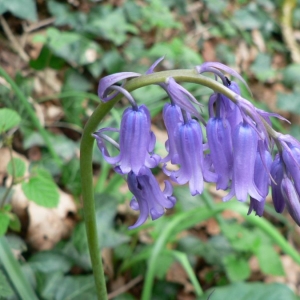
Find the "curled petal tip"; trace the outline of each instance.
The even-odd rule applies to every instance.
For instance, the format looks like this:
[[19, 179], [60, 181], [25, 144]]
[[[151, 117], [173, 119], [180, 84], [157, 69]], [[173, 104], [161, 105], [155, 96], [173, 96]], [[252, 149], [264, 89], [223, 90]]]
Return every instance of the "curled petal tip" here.
[[116, 83], [124, 80], [127, 79], [141, 76], [141, 74], [133, 72], [121, 72], [119, 73], [118, 73], [106, 76], [100, 79], [98, 87], [98, 95], [100, 99], [104, 102], [107, 102], [114, 98], [118, 93], [119, 92], [115, 92], [109, 95], [110, 90], [110, 86], [114, 85]]

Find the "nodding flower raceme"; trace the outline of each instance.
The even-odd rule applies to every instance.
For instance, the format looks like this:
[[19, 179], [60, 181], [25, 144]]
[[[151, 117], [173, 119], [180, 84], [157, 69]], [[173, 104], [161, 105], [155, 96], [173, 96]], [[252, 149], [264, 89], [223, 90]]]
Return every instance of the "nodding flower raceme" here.
[[[238, 84], [224, 75], [226, 73], [239, 80], [249, 89], [242, 77], [234, 70], [223, 64], [216, 62], [206, 62], [194, 68], [200, 74], [208, 72], [214, 74], [216, 81], [220, 80], [227, 93], [214, 92], [210, 97], [208, 103], [208, 121], [204, 120], [198, 109], [200, 104], [195, 97], [172, 77], [167, 77], [165, 81], [155, 83], [165, 90], [170, 102], [165, 104], [163, 110], [163, 119], [168, 136], [165, 145], [167, 155], [163, 158], [155, 153], [156, 138], [151, 129], [150, 112], [145, 105], [137, 105], [131, 94], [127, 91], [125, 81], [143, 75], [132, 72], [123, 72], [104, 77], [99, 81], [98, 95], [103, 102], [112, 101], [119, 93], [126, 97], [131, 105], [123, 111], [120, 128], [101, 128], [93, 134], [104, 159], [113, 166], [115, 171], [124, 177], [133, 196], [129, 206], [134, 210], [138, 210], [140, 214], [135, 224], [128, 228], [135, 228], [143, 224], [149, 216], [154, 220], [162, 216], [166, 209], [172, 208], [176, 201], [170, 181], [165, 180], [165, 189], [162, 191], [151, 169], [160, 165], [170, 180], [180, 185], [188, 183], [191, 195], [202, 194], [206, 182], [215, 182], [216, 188], [229, 192], [222, 200], [227, 201], [234, 197], [239, 201], [246, 202], [250, 197], [249, 214], [253, 211], [259, 216], [263, 215], [266, 199], [271, 186], [273, 202], [276, 212], [282, 213], [285, 208], [300, 227], [300, 142], [293, 137], [276, 132], [272, 127], [270, 117], [285, 119], [276, 114], [261, 110], [242, 97]], [[155, 68], [164, 58], [159, 58], [148, 70], [144, 76], [152, 76]], [[107, 142], [118, 148], [119, 154], [112, 157], [107, 148]], [[119, 138], [117, 142], [109, 136], [110, 131], [119, 133]], [[170, 170], [170, 164], [178, 165], [177, 170]], [[278, 153], [274, 155], [275, 145]]]

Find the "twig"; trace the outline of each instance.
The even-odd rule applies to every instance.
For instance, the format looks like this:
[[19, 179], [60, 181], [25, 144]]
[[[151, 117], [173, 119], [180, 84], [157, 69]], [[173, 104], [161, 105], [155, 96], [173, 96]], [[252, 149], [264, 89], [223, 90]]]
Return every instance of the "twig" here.
[[28, 62], [30, 58], [29, 57], [25, 51], [23, 49], [16, 38], [15, 37], [12, 32], [3, 16], [0, 16], [0, 22], [6, 35], [12, 44], [12, 45], [15, 50], [19, 55], [25, 62]]
[[55, 22], [55, 18], [53, 17], [51, 18], [47, 18], [49, 19], [42, 20], [36, 23], [26, 27], [24, 25], [24, 32], [29, 33], [36, 30], [41, 29], [39, 28], [44, 27], [50, 25]]
[[140, 275], [138, 276], [124, 285], [118, 289], [114, 291], [113, 292], [108, 294], [108, 299], [112, 299], [123, 293], [127, 291], [133, 287], [143, 279], [143, 277], [144, 276]]

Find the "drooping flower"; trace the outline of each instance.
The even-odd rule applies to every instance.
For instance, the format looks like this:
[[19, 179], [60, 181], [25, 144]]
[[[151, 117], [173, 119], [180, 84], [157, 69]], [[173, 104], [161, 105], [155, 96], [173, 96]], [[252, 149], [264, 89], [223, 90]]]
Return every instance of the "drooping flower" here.
[[222, 189], [224, 190], [228, 188], [228, 183], [231, 178], [233, 163], [232, 145], [231, 132], [231, 128], [229, 123], [226, 119], [216, 118], [210, 118], [206, 126], [208, 143], [210, 151], [210, 157], [214, 167], [216, 173], [218, 177], [216, 184], [218, 189]]
[[170, 160], [172, 164], [177, 164], [178, 162], [178, 152], [176, 149], [175, 135], [175, 131], [178, 125], [178, 124], [183, 123], [183, 118], [182, 113], [180, 109], [177, 105], [166, 103], [163, 109], [163, 118], [166, 128], [168, 135], [168, 139], [166, 142], [166, 150], [168, 151], [168, 155], [160, 162], [166, 162]]
[[171, 172], [164, 168], [164, 172], [171, 177], [172, 180], [179, 184], [184, 184], [189, 182], [190, 191], [192, 195], [200, 194], [203, 192], [204, 184], [204, 176], [203, 172], [209, 172], [209, 170], [205, 170], [203, 160], [204, 159], [203, 154], [202, 133], [200, 125], [196, 120], [189, 118], [183, 122], [178, 124], [175, 130], [174, 134], [175, 144], [176, 150], [178, 154], [178, 164], [180, 165], [180, 169], [176, 171]]
[[[142, 105], [136, 109], [130, 107], [125, 110], [122, 117], [120, 129], [120, 141], [119, 145], [120, 151], [119, 155], [112, 157], [108, 155], [104, 151], [102, 146], [102, 148], [98, 146], [104, 157], [107, 162], [113, 165], [118, 165], [122, 173], [126, 174], [132, 171], [137, 174], [144, 165], [150, 168], [157, 166], [160, 161], [160, 157], [157, 155], [152, 153], [154, 149], [156, 140], [155, 136], [151, 130], [151, 126], [150, 113], [145, 105]], [[100, 138], [96, 131], [95, 137], [101, 139]], [[101, 133], [105, 130], [101, 128]], [[111, 131], [111, 129], [106, 129], [107, 130]]]
[[289, 213], [297, 224], [300, 226], [300, 203], [299, 194], [298, 194], [292, 181], [286, 176], [284, 176], [282, 181], [281, 184], [281, 192], [285, 201], [286, 206]]
[[271, 168], [270, 173], [273, 179], [271, 182], [273, 204], [276, 212], [278, 213], [282, 213], [285, 207], [285, 203], [281, 188], [282, 181], [284, 176], [284, 164], [279, 154], [277, 154], [271, 166]]
[[[259, 201], [252, 197], [250, 197], [250, 205], [248, 213], [249, 215], [253, 209], [259, 217], [263, 215], [266, 198], [269, 192], [270, 172], [271, 167], [272, 163], [272, 157], [269, 151], [264, 147], [262, 151], [257, 151], [254, 170], [254, 182], [264, 200]], [[258, 144], [263, 144], [263, 142], [259, 140]]]
[[173, 189], [169, 181], [165, 181], [165, 187], [164, 192], [160, 190], [158, 183], [151, 171], [147, 167], [142, 167], [138, 173], [136, 174], [132, 171], [128, 174], [127, 181], [129, 189], [132, 193], [134, 195], [131, 201], [130, 205], [132, 209], [141, 211], [139, 217], [135, 224], [129, 227], [129, 229], [135, 228], [143, 224], [147, 219], [149, 215], [154, 220], [162, 216], [165, 212], [165, 208], [172, 208], [176, 202], [176, 198], [172, 195]]
[[282, 153], [283, 160], [286, 167], [287, 174], [291, 177], [293, 181], [298, 194], [300, 195], [300, 147], [297, 147], [297, 145], [289, 143], [287, 143], [287, 144], [283, 150]]
[[248, 194], [255, 199], [259, 201], [263, 201], [263, 198], [254, 182], [254, 170], [257, 150], [258, 144], [258, 138], [257, 134], [252, 127], [245, 122], [244, 122], [237, 125], [233, 136], [233, 170], [232, 181], [229, 194], [224, 197], [222, 201], [227, 201], [235, 196], [240, 201], [246, 202]]

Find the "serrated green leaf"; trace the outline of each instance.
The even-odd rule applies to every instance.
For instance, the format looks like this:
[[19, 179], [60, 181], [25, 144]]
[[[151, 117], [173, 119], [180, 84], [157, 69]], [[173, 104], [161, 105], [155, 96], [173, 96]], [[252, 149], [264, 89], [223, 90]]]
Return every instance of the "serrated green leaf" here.
[[3, 108], [1, 109], [0, 110], [0, 134], [5, 132], [10, 129], [19, 125], [21, 121], [21, 118], [18, 113], [11, 109], [7, 108]]
[[285, 273], [281, 262], [280, 257], [271, 244], [260, 244], [256, 251], [256, 256], [257, 256], [260, 267], [263, 273], [270, 275], [279, 276], [283, 276]]
[[22, 177], [25, 175], [26, 169], [26, 165], [24, 161], [20, 158], [12, 158], [8, 164], [7, 166], [7, 170], [8, 174], [15, 177], [16, 178]]
[[8, 11], [10, 12], [15, 16], [24, 19], [28, 20], [35, 21], [37, 20], [37, 16], [36, 3], [34, 0], [13, 0], [5, 1], [5, 0], [0, 2], [0, 15]]
[[59, 196], [58, 189], [51, 176], [46, 170], [39, 169], [38, 174], [30, 178], [28, 182], [22, 183], [22, 187], [23, 191], [28, 199], [33, 201], [37, 204], [45, 207], [52, 208], [57, 206], [59, 201]]
[[13, 295], [13, 291], [7, 280], [7, 279], [3, 272], [0, 269], [0, 298], [2, 298], [7, 299]]
[[0, 236], [4, 235], [6, 232], [8, 228], [10, 220], [9, 216], [7, 212], [0, 211]]
[[224, 265], [227, 275], [231, 282], [240, 281], [242, 281], [246, 279], [250, 276], [251, 272], [249, 264], [247, 260], [241, 257], [242, 258], [237, 257], [234, 255], [227, 255], [223, 260]]

